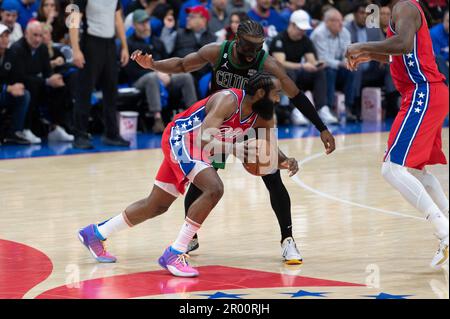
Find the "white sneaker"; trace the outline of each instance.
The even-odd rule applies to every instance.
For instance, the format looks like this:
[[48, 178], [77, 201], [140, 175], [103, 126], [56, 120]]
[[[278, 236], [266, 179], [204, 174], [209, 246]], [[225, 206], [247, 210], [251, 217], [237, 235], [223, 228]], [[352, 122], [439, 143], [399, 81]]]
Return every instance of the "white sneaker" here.
[[21, 137], [27, 140], [32, 144], [39, 144], [42, 142], [41, 138], [38, 137], [33, 134], [31, 130], [27, 129], [26, 129], [22, 131], [20, 135]]
[[291, 120], [293, 125], [308, 125], [309, 123], [309, 122], [300, 111], [296, 108], [294, 108], [291, 114]]
[[329, 107], [327, 106], [323, 106], [318, 112], [319, 115], [326, 125], [327, 124], [336, 124], [339, 122], [337, 118], [332, 114]]
[[439, 247], [430, 265], [431, 267], [436, 269], [440, 269], [442, 265], [448, 261], [448, 252], [449, 240], [449, 236], [447, 236], [447, 237], [441, 240], [439, 246]]
[[48, 134], [48, 141], [57, 142], [70, 142], [74, 141], [74, 136], [67, 133], [62, 127], [58, 126], [56, 126], [55, 129]]
[[281, 246], [282, 248], [282, 257], [284, 258], [285, 264], [290, 265], [297, 265], [302, 264], [302, 258], [294, 240], [292, 237], [287, 237], [283, 242]]

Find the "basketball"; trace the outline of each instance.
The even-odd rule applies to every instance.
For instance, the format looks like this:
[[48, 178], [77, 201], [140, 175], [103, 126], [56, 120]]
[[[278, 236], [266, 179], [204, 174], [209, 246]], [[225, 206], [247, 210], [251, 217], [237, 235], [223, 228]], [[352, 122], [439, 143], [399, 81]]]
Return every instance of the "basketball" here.
[[247, 172], [253, 175], [258, 176], [264, 176], [273, 173], [278, 167], [278, 153], [270, 150], [270, 144], [267, 140], [263, 139], [252, 139], [247, 142], [249, 148], [256, 147], [256, 156], [248, 157], [244, 159], [243, 165]]

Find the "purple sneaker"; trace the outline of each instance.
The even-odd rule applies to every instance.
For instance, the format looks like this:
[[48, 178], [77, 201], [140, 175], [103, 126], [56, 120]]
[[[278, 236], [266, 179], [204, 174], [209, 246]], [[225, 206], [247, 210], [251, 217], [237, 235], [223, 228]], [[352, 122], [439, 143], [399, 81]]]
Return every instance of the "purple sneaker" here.
[[103, 241], [98, 238], [95, 232], [96, 225], [92, 224], [84, 228], [79, 231], [78, 234], [79, 239], [83, 245], [85, 245], [92, 255], [98, 262], [103, 263], [114, 263], [117, 259], [106, 251], [106, 248]]
[[185, 259], [190, 257], [185, 254], [178, 254], [172, 251], [170, 247], [165, 250], [163, 254], [158, 261], [161, 266], [166, 269], [175, 276], [180, 277], [195, 277], [199, 275], [198, 271], [189, 265]]

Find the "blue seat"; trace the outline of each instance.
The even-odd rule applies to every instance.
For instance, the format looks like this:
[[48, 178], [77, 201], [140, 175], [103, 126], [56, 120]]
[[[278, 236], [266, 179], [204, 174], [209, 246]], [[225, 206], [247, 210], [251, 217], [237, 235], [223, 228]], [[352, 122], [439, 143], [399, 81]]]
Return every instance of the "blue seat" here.
[[211, 72], [206, 74], [199, 80], [199, 89], [200, 99], [202, 99], [206, 97], [208, 95], [210, 83], [212, 78], [212, 74]]

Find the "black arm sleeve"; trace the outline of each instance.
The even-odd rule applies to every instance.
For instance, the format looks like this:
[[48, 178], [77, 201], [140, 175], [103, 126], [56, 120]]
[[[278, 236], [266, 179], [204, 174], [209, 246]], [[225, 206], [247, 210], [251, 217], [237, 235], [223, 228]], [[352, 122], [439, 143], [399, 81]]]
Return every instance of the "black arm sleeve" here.
[[296, 108], [309, 120], [312, 122], [319, 132], [321, 132], [327, 130], [326, 126], [320, 118], [314, 106], [313, 105], [303, 92], [300, 91], [298, 95], [297, 95], [293, 98], [291, 98], [291, 101]]

